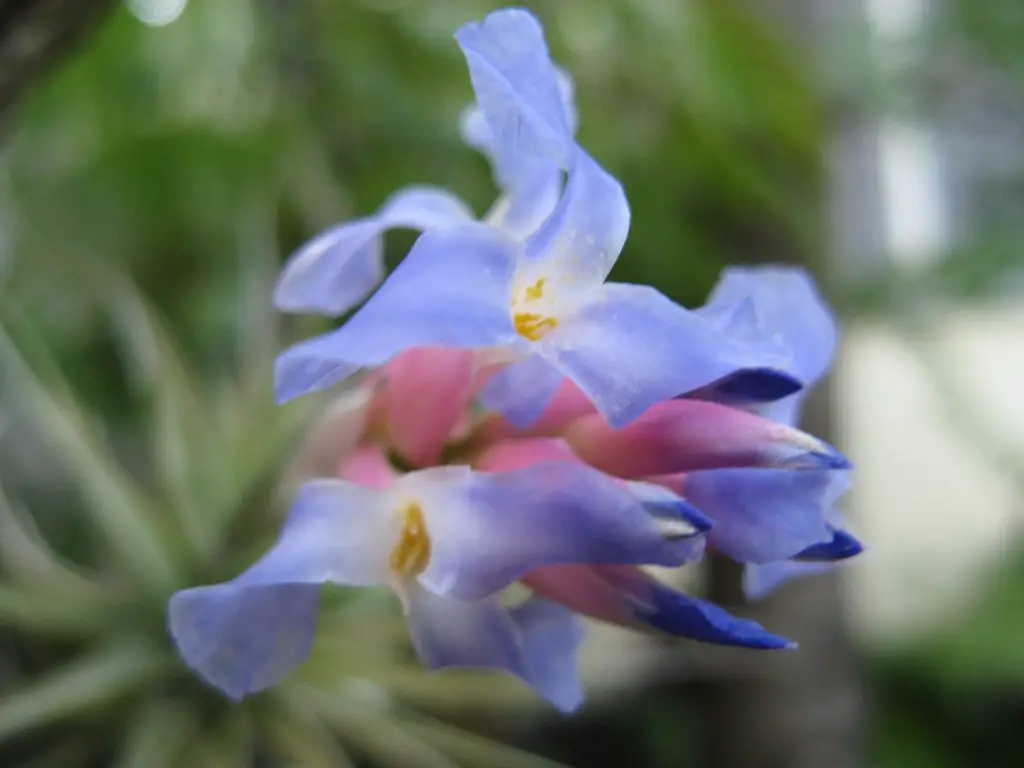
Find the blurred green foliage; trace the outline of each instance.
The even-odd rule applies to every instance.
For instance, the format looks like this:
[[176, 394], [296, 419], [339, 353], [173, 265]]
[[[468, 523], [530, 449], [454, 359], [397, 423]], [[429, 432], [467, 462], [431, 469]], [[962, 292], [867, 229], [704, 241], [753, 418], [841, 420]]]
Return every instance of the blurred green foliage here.
[[[338, 742], [380, 764], [409, 765], [525, 765], [528, 758], [425, 717], [488, 708], [508, 714], [526, 706], [522, 691], [463, 676], [442, 686], [411, 668], [390, 620], [338, 596], [310, 675], [234, 710], [177, 666], [163, 630], [163, 603], [172, 588], [231, 576], [267, 542], [279, 518], [278, 480], [315, 412], [311, 406], [271, 407], [268, 380], [272, 356], [285, 338], [310, 333], [320, 321], [274, 318], [266, 303], [280, 261], [303, 240], [328, 224], [371, 211], [400, 185], [426, 181], [456, 190], [482, 213], [494, 196], [486, 162], [460, 143], [455, 126], [471, 90], [451, 32], [499, 4], [472, 0], [446, 2], [295, 0], [193, 0], [177, 22], [148, 29], [120, 7], [83, 50], [33, 92], [0, 154], [0, 399], [13, 425], [0, 443], [0, 475], [10, 498], [0, 505], [0, 761], [5, 765], [106, 765], [115, 753], [123, 766], [238, 765], [256, 751], [294, 765], [345, 765]], [[824, 157], [832, 82], [808, 63], [808, 50], [771, 30], [749, 0], [543, 2], [530, 4], [544, 20], [554, 54], [576, 79], [581, 141], [625, 184], [633, 208], [633, 229], [616, 278], [654, 283], [690, 306], [699, 302], [725, 262], [777, 259], [822, 263]], [[1014, 564], [961, 627], [950, 627], [939, 642], [878, 659], [872, 668], [878, 694], [873, 765], [1010, 765], [1022, 747], [1005, 733], [1024, 712], [1020, 617], [1024, 580]], [[886, 275], [853, 295], [861, 311], [887, 312], [922, 293], [991, 294], [1020, 263], [1018, 230], [1011, 226], [964, 245], [928, 273]], [[935, 43], [944, 58], [954, 40], [966, 56], [1018, 79], [1024, 61], [1016, 3], [956, 1], [939, 19]], [[644, 710], [643, 741], [656, 754], [672, 721]], [[834, 50], [853, 68], [863, 53], [856, 28]], [[401, 232], [388, 240], [392, 264], [413, 240]], [[376, 682], [364, 691], [345, 682], [353, 668]], [[364, 642], [370, 630], [389, 640]]]

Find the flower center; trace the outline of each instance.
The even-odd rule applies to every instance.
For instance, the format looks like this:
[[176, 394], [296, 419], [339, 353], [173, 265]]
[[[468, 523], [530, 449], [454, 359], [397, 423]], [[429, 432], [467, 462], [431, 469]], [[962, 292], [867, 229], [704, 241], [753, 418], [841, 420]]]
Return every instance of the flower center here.
[[536, 341], [540, 339], [558, 325], [557, 319], [545, 313], [536, 311], [534, 305], [543, 299], [547, 278], [542, 277], [515, 295], [513, 302], [513, 320], [515, 328], [518, 334], [532, 341]]
[[429, 562], [431, 551], [431, 544], [421, 507], [416, 503], [410, 503], [403, 512], [404, 518], [399, 540], [393, 549], [390, 556], [390, 567], [397, 573], [411, 575], [418, 575], [425, 570]]

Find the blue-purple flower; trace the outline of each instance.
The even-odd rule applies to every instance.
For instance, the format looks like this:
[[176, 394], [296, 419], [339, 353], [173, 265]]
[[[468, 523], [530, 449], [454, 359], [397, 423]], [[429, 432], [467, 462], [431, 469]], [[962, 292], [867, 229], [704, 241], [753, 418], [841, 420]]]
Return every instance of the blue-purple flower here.
[[569, 172], [565, 190], [552, 213], [522, 242], [493, 226], [477, 224], [433, 229], [422, 235], [404, 261], [370, 300], [341, 329], [295, 346], [279, 357], [276, 374], [278, 399], [284, 401], [343, 381], [359, 370], [380, 366], [401, 352], [417, 346], [443, 346], [481, 350], [493, 360], [522, 363], [528, 372], [511, 365], [484, 393], [484, 403], [524, 425], [539, 416], [563, 376], [575, 382], [613, 425], [624, 425], [658, 401], [694, 390], [749, 368], [786, 383], [783, 392], [792, 392], [791, 377], [772, 369], [772, 361], [759, 346], [756, 367], [746, 344], [724, 333], [700, 315], [679, 306], [651, 287], [604, 282], [624, 246], [631, 215], [622, 186], [576, 143], [556, 72], [535, 19], [520, 11], [494, 13], [483, 25], [468, 25], [457, 34], [467, 58], [491, 152], [504, 176], [511, 179], [515, 167], [532, 177], [536, 164]]
[[[474, 72], [486, 66], [488, 57], [512, 58], [515, 70], [524, 74], [538, 103], [550, 102], [544, 118], [557, 125], [562, 146], [558, 152], [544, 153], [519, 136], [507, 136], [507, 126], [492, 127], [478, 104], [466, 108], [460, 125], [465, 142], [488, 156], [501, 194], [482, 220], [519, 241], [533, 233], [555, 207], [561, 193], [568, 153], [576, 127], [572, 80], [551, 62], [540, 26], [532, 16], [522, 11], [510, 10], [493, 14], [481, 24], [468, 24], [460, 30], [457, 37], [469, 62], [482, 62]], [[328, 229], [299, 248], [288, 261], [275, 287], [275, 306], [284, 311], [342, 315], [364, 300], [384, 279], [383, 236], [388, 229], [404, 228], [422, 231], [454, 227], [476, 220], [473, 210], [449, 190], [427, 185], [412, 185], [392, 194], [376, 213]], [[480, 101], [488, 105], [490, 115], [502, 109], [502, 99], [483, 72], [474, 79]]]
[[[824, 467], [793, 472], [762, 468], [733, 468], [691, 472], [684, 479], [687, 496], [716, 522], [709, 541], [718, 549], [747, 565], [746, 588], [750, 597], [761, 597], [792, 576], [823, 572], [833, 563], [860, 553], [860, 543], [846, 531], [835, 507], [839, 497], [850, 487], [849, 471], [841, 467]], [[801, 392], [775, 402], [748, 407], [782, 424], [796, 426], [805, 393], [827, 372], [835, 351], [838, 330], [831, 312], [805, 270], [789, 267], [733, 268], [727, 269], [700, 313], [712, 319], [726, 332], [744, 339], [752, 348], [761, 345], [772, 359], [785, 355], [781, 368], [803, 384]]]
[[[641, 631], [760, 649], [793, 648], [791, 641], [653, 579], [642, 566], [680, 566], [700, 559], [706, 543], [747, 565], [747, 590], [762, 593], [794, 573], [823, 567], [861, 551], [834, 509], [849, 483], [849, 463], [836, 449], [794, 428], [803, 392], [825, 374], [837, 334], [831, 313], [804, 272], [784, 268], [727, 270], [705, 307], [688, 311], [651, 287], [606, 281], [626, 242], [631, 213], [622, 185], [577, 143], [571, 80], [552, 63], [539, 22], [523, 10], [505, 10], [463, 27], [456, 36], [469, 68], [476, 100], [461, 119], [464, 139], [489, 157], [501, 195], [483, 221], [447, 191], [424, 186], [400, 189], [374, 215], [341, 225], [311, 240], [286, 264], [274, 297], [279, 309], [341, 314], [366, 301], [339, 329], [293, 346], [277, 359], [274, 382], [280, 402], [328, 388], [366, 370], [351, 451], [332, 476], [303, 485], [275, 545], [247, 571], [225, 583], [183, 590], [170, 600], [169, 629], [186, 664], [234, 699], [274, 685], [304, 660], [314, 640], [320, 587], [327, 582], [352, 587], [390, 586], [401, 600], [415, 652], [427, 668], [488, 667], [517, 676], [562, 710], [574, 710], [583, 698], [575, 658], [583, 634], [576, 613]], [[384, 280], [382, 234], [399, 225], [423, 231], [402, 263]], [[526, 602], [509, 606], [506, 591], [516, 582], [533, 590]], [[401, 473], [396, 463], [424, 468]]]
[[402, 600], [415, 649], [425, 665], [435, 669], [453, 666], [492, 667], [516, 674], [561, 708], [574, 709], [580, 696], [574, 675], [546, 676], [535, 672], [541, 656], [562, 660], [557, 665], [571, 670], [579, 633], [569, 612], [541, 601], [511, 612], [499, 599], [502, 591], [534, 568], [570, 563], [679, 565], [693, 557], [691, 538], [703, 532], [682, 518], [666, 528], [666, 506], [653, 516], [633, 490], [583, 465], [540, 463], [522, 470], [488, 475], [453, 465], [406, 474], [382, 491], [341, 480], [316, 480], [302, 487], [276, 545], [260, 560], [231, 582], [179, 591], [170, 602], [169, 627], [182, 656], [202, 677], [236, 699], [274, 684], [306, 658], [314, 639], [319, 587], [326, 582], [354, 586], [390, 585]]

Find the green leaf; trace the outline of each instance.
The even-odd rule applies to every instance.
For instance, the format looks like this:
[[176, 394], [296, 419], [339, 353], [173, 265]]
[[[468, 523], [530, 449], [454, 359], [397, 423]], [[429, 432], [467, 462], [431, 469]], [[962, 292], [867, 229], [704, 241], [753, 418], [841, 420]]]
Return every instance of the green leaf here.
[[324, 694], [310, 689], [302, 689], [301, 693], [315, 711], [336, 731], [346, 744], [350, 744], [378, 764], [395, 768], [457, 768], [456, 764], [396, 722], [388, 711], [376, 711], [372, 708], [343, 695]]
[[[161, 538], [158, 517], [149, 500], [115, 461], [107, 448], [90, 427], [87, 414], [71, 395], [67, 384], [53, 372], [46, 385], [35, 375], [9, 336], [0, 327], [0, 361], [19, 387], [16, 394], [27, 408], [35, 424], [59, 453], [88, 498], [88, 507], [113, 553], [138, 581], [162, 595], [170, 592], [177, 583], [175, 568], [166, 541]], [[37, 344], [35, 350], [40, 357], [47, 357]]]
[[110, 645], [82, 656], [67, 665], [35, 679], [27, 686], [9, 693], [0, 702], [0, 742], [26, 731], [42, 727], [62, 719], [81, 715], [83, 711], [113, 701], [150, 685], [163, 674], [171, 662], [170, 658], [154, 648], [148, 648], [135, 644]]
[[205, 559], [212, 554], [217, 532], [207, 508], [218, 494], [209, 486], [230, 481], [225, 456], [226, 449], [214, 424], [202, 406], [197, 375], [176, 345], [161, 319], [140, 293], [115, 273], [107, 282], [106, 288], [112, 292], [111, 313], [126, 349], [126, 357], [135, 381], [151, 398], [150, 433], [155, 474], [170, 502], [168, 506], [173, 512], [194, 558]]
[[508, 746], [439, 721], [429, 720], [425, 718], [417, 718], [413, 720], [405, 719], [402, 723], [403, 727], [426, 743], [441, 750], [456, 759], [462, 768], [471, 768], [475, 766], [482, 768], [566, 768], [566, 766], [531, 753]]
[[0, 582], [0, 625], [26, 632], [58, 637], [75, 636], [90, 636], [105, 633], [110, 627], [112, 602], [97, 595], [86, 598], [82, 595], [65, 595], [45, 590], [33, 590]]
[[286, 706], [276, 706], [261, 719], [261, 730], [275, 753], [288, 765], [305, 768], [354, 768], [354, 764], [333, 735], [298, 696], [287, 699]]
[[199, 730], [198, 713], [189, 710], [183, 702], [157, 697], [152, 700], [138, 712], [134, 721], [130, 726], [120, 754], [112, 768], [171, 768], [176, 765], [178, 756], [192, 735]]
[[31, 585], [35, 588], [43, 587], [65, 595], [88, 599], [97, 597], [99, 589], [96, 585], [61, 562], [61, 558], [48, 546], [29, 515], [15, 508], [0, 489], [0, 566], [8, 577], [14, 582]]

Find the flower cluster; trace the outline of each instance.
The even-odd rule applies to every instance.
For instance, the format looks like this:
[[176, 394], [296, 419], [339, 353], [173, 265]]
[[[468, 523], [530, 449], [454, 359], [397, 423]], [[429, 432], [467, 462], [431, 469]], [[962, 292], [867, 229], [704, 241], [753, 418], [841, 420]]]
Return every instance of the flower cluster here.
[[[303, 661], [314, 639], [319, 585], [390, 586], [402, 602], [415, 650], [424, 665], [496, 668], [516, 675], [559, 708], [572, 711], [583, 700], [574, 660], [582, 634], [578, 614], [642, 631], [761, 649], [793, 647], [791, 642], [721, 608], [671, 589], [641, 570], [646, 565], [677, 567], [700, 559], [706, 545], [748, 565], [748, 589], [761, 594], [789, 575], [849, 557], [861, 550], [832, 507], [847, 485], [849, 464], [835, 449], [794, 427], [803, 392], [825, 373], [837, 335], [830, 312], [803, 271], [785, 268], [727, 270], [704, 308], [688, 311], [649, 286], [605, 282], [626, 240], [630, 214], [622, 186], [577, 144], [571, 80], [551, 62], [539, 23], [526, 11], [505, 9], [457, 32], [477, 99], [463, 116], [464, 138], [489, 157], [501, 195], [481, 221], [454, 195], [432, 187], [411, 187], [394, 194], [375, 215], [336, 226], [307, 243], [286, 264], [274, 297], [279, 309], [339, 315], [366, 301], [339, 329], [289, 348], [276, 361], [276, 388], [280, 402], [353, 379], [362, 437], [331, 478], [314, 479], [300, 488], [278, 542], [262, 559], [229, 583], [183, 590], [170, 603], [170, 630], [186, 663], [228, 695], [238, 698], [272, 685]], [[394, 226], [423, 231], [402, 263], [385, 280], [381, 237]], [[508, 589], [519, 583], [530, 597], [513, 603]]]

